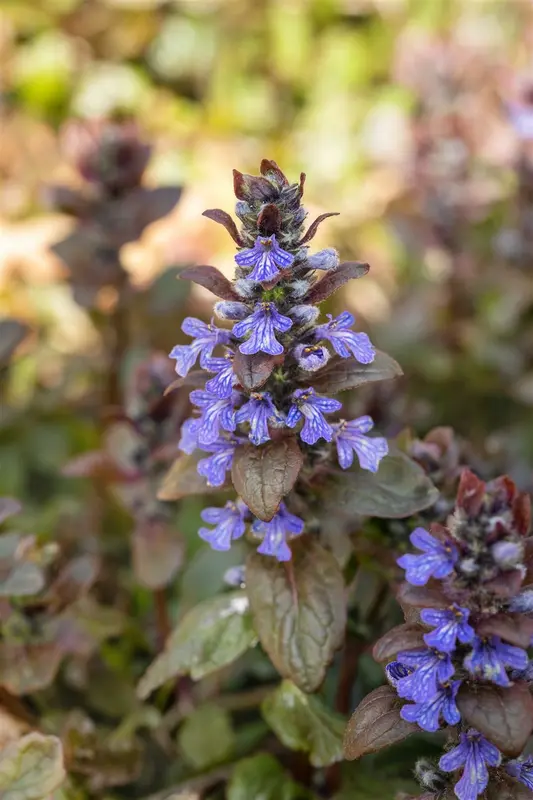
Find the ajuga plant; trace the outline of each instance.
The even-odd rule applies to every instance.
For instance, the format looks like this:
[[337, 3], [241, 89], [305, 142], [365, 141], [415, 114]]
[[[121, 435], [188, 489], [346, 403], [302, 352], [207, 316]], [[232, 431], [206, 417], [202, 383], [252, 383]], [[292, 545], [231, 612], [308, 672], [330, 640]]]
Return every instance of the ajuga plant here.
[[[306, 212], [302, 204], [304, 177], [292, 184], [273, 161], [263, 160], [258, 177], [234, 171], [237, 224], [224, 210], [208, 210], [204, 215], [224, 226], [237, 245], [235, 278], [231, 281], [210, 265], [183, 270], [179, 276], [202, 285], [219, 297], [210, 322], [186, 317], [181, 329], [191, 340], [176, 345], [170, 354], [179, 375], [172, 388], [189, 386], [192, 413], [182, 426], [179, 446], [182, 451], [163, 481], [159, 496], [166, 500], [230, 491], [227, 502], [213, 503], [202, 511], [198, 534], [214, 551], [228, 551], [235, 547], [246, 564], [233, 570], [223, 591], [187, 611], [141, 680], [137, 691], [143, 699], [172, 679], [188, 676], [195, 681], [209, 677], [260, 643], [271, 662], [270, 675], [281, 674], [282, 684], [262, 687], [261, 714], [281, 742], [283, 760], [290, 749], [307, 752], [306, 769], [292, 767], [294, 777], [324, 792], [324, 768], [342, 760], [342, 734], [345, 722], [321, 689], [327, 675], [329, 683], [341, 682], [338, 663], [328, 668], [345, 641], [349, 588], [359, 565], [351, 544], [358, 528], [356, 516], [406, 517], [433, 503], [437, 494], [422, 468], [394, 445], [372, 431], [374, 421], [366, 415], [344, 418], [340, 392], [396, 376], [402, 371], [390, 357], [374, 349], [366, 333], [356, 330], [353, 316], [346, 311], [321, 317], [318, 306], [349, 280], [365, 276], [369, 266], [356, 262], [342, 263], [332, 247], [312, 254], [310, 244], [325, 213], [304, 230]], [[246, 766], [236, 768], [227, 797], [260, 796], [273, 782], [258, 756], [257, 774], [245, 779]], [[338, 556], [341, 537], [353, 558]], [[333, 794], [338, 776], [329, 776], [329, 794]], [[245, 794], [232, 793], [237, 783]]]
[[521, 493], [507, 476], [485, 483], [466, 468], [461, 475], [454, 512], [443, 523], [415, 529], [410, 538], [416, 552], [402, 555], [397, 562], [405, 572], [405, 582], [399, 587], [398, 598], [404, 612], [406, 622], [390, 631], [374, 645], [374, 659], [384, 663], [389, 686], [380, 687], [362, 701], [348, 725], [345, 741], [345, 753], [350, 759], [397, 742], [419, 730], [434, 733], [443, 728], [447, 734], [446, 749], [437, 764], [421, 759], [414, 770], [426, 792], [420, 797], [465, 800], [532, 797], [533, 784], [533, 761], [524, 752], [533, 729], [533, 702], [529, 688], [533, 677], [528, 653], [533, 633], [531, 577], [530, 496]]

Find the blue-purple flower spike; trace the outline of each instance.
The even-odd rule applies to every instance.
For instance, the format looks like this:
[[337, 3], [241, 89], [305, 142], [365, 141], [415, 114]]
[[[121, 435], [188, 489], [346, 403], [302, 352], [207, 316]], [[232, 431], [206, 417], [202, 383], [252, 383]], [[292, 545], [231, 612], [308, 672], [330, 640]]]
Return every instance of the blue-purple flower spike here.
[[[193, 338], [189, 345], [176, 345], [170, 356], [176, 360], [176, 371], [184, 378], [199, 360], [205, 377], [190, 394], [193, 413], [182, 425], [179, 449], [188, 456], [203, 450], [195, 468], [208, 487], [226, 487], [230, 475], [242, 497], [222, 509], [207, 508], [202, 518], [214, 528], [202, 528], [199, 535], [215, 549], [228, 549], [234, 539], [245, 534], [247, 522], [240, 503], [267, 519], [281, 498], [274, 496], [271, 509], [264, 510], [246, 479], [248, 466], [272, 457], [275, 464], [290, 456], [291, 491], [269, 522], [256, 519], [248, 533], [262, 537], [257, 551], [282, 561], [292, 558], [289, 541], [303, 532], [305, 522], [291, 513], [293, 492], [298, 495], [302, 488], [298, 473], [306, 462], [305, 475], [311, 475], [319, 463], [321, 475], [330, 480], [338, 470], [336, 458], [345, 470], [357, 458], [362, 469], [375, 472], [389, 451], [384, 437], [366, 435], [374, 425], [369, 416], [338, 423], [333, 415], [342, 409], [341, 401], [316, 392], [313, 381], [328, 386], [328, 366], [334, 358], [355, 358], [363, 365], [371, 362], [376, 354], [367, 334], [353, 331], [354, 318], [348, 311], [320, 323], [318, 303], [349, 277], [360, 277], [363, 273], [340, 264], [338, 252], [332, 247], [311, 253], [309, 244], [326, 213], [304, 230], [307, 213], [301, 204], [304, 180], [292, 185], [273, 161], [262, 161], [260, 178], [234, 171], [237, 224], [221, 209], [211, 209], [205, 215], [224, 225], [237, 245], [235, 279], [230, 281], [213, 267], [193, 267], [182, 274], [206, 287], [219, 297], [213, 309], [223, 328], [189, 316], [181, 328]], [[265, 481], [274, 480], [269, 470], [265, 468]], [[251, 447], [263, 448], [256, 455]]]
[[501, 755], [497, 748], [476, 731], [472, 729], [465, 733], [461, 733], [460, 744], [441, 757], [439, 764], [440, 769], [446, 772], [454, 772], [464, 766], [462, 777], [455, 785], [455, 794], [459, 800], [475, 800], [486, 789], [489, 776], [487, 766], [497, 767], [501, 761]]

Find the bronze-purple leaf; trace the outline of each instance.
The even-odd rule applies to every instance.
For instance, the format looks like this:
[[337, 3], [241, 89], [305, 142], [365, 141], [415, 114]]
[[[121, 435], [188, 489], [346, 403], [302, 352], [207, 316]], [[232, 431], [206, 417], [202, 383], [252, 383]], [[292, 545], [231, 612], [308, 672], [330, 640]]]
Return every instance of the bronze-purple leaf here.
[[429, 607], [430, 608], [446, 608], [450, 603], [438, 585], [432, 586], [414, 586], [404, 581], [399, 588], [397, 595], [398, 602], [403, 606], [408, 605], [417, 608]]
[[481, 733], [508, 757], [514, 758], [520, 755], [533, 729], [533, 699], [526, 684], [518, 682], [509, 687], [501, 687], [496, 685], [463, 683], [457, 697], [457, 704], [463, 720]]
[[520, 614], [509, 613], [509, 614], [502, 613], [481, 621], [476, 628], [476, 632], [481, 636], [486, 636], [495, 635], [512, 644], [524, 648], [528, 648], [533, 634], [533, 619], [528, 618]]
[[369, 264], [361, 262], [343, 262], [336, 270], [329, 272], [320, 280], [313, 285], [307, 293], [303, 300], [307, 303], [312, 304], [320, 303], [336, 292], [339, 288], [350, 280], [359, 278], [367, 274], [369, 270]]
[[204, 216], [222, 225], [227, 231], [235, 242], [240, 246], [244, 246], [244, 243], [239, 233], [235, 222], [229, 214], [221, 209], [208, 209], [203, 212], [203, 216]]
[[290, 679], [303, 691], [309, 693], [316, 691], [323, 681], [329, 664], [336, 650], [342, 645], [346, 622], [345, 586], [342, 572], [335, 557], [312, 537], [300, 536], [291, 541], [292, 559], [288, 564], [280, 563], [274, 558], [254, 553], [249, 556], [246, 565], [246, 587], [253, 618], [253, 624], [262, 645], [277, 670], [282, 676]]
[[202, 286], [210, 291], [217, 296], [225, 300], [240, 300], [240, 298], [234, 289], [232, 284], [219, 270], [212, 266], [202, 265], [182, 270], [178, 276], [180, 279], [189, 280]]
[[404, 721], [400, 715], [400, 705], [396, 694], [390, 686], [381, 686], [365, 697], [356, 709], [349, 722], [345, 732], [344, 743], [344, 755], [347, 760], [355, 760], [366, 754], [374, 753], [401, 741], [419, 730], [417, 724]]
[[499, 597], [504, 598], [512, 597], [518, 593], [523, 581], [523, 576], [520, 570], [516, 569], [502, 573], [495, 578], [484, 585], [484, 588], [493, 594]]
[[284, 496], [292, 489], [303, 464], [303, 455], [295, 437], [288, 437], [280, 440], [269, 442], [262, 446], [247, 445], [236, 449], [232, 466], [232, 478], [235, 489], [255, 516], [264, 521], [270, 521], [277, 511]]
[[254, 176], [242, 173], [237, 170], [233, 170], [234, 186], [234, 192], [237, 198], [241, 200], [251, 200], [267, 201], [275, 198], [277, 191], [273, 185], [265, 177], [259, 176]]
[[369, 364], [362, 364], [352, 357], [346, 359], [335, 356], [320, 370], [316, 373], [313, 379], [313, 385], [316, 390], [328, 394], [334, 394], [338, 392], [356, 388], [367, 383], [393, 379], [403, 374], [401, 368], [393, 358], [380, 351], [376, 351], [374, 361]]
[[[531, 800], [532, 794], [530, 790], [522, 783], [514, 780], [509, 776], [499, 771], [489, 783], [486, 792], [486, 796], [487, 800]], [[447, 800], [447, 798], [442, 799]]]
[[277, 357], [263, 353], [259, 353], [252, 355], [244, 354], [237, 350], [234, 357], [233, 364], [233, 369], [242, 387], [250, 391], [258, 388], [264, 384], [270, 376], [277, 362]]
[[[322, 221], [329, 217], [335, 216], [339, 215], [339, 212], [329, 212], [321, 215], [316, 219], [314, 221], [306, 232], [303, 237], [298, 243], [298, 245], [304, 244], [313, 239]], [[301, 187], [301, 192], [303, 195], [303, 184], [302, 175], [305, 180], [305, 175], [302, 173], [300, 185]]]
[[398, 652], [408, 650], [424, 647], [423, 632], [421, 626], [409, 624], [402, 624], [390, 630], [375, 643], [372, 653], [373, 657], [376, 661], [385, 663], [395, 658]]
[[200, 388], [204, 386], [207, 379], [206, 373], [200, 370], [193, 370], [185, 376], [178, 378], [166, 387], [164, 394], [166, 396], [175, 391], [177, 388], [188, 387]]
[[285, 175], [275, 161], [267, 159], [262, 159], [260, 166], [260, 173], [267, 178], [271, 176], [281, 185], [288, 186], [289, 182]]
[[282, 222], [282, 216], [278, 207], [273, 204], [267, 204], [262, 209], [258, 217], [257, 222], [258, 229], [261, 234], [265, 236], [270, 236], [279, 232]]

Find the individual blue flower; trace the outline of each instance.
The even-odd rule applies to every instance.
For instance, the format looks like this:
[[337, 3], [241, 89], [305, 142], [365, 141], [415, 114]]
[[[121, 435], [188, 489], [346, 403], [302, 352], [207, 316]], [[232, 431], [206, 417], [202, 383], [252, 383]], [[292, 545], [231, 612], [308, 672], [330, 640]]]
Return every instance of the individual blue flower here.
[[242, 338], [249, 334], [249, 338], [239, 346], [240, 353], [252, 355], [261, 352], [273, 355], [279, 355], [283, 353], [283, 346], [276, 340], [275, 331], [286, 332], [292, 327], [293, 323], [290, 318], [279, 313], [274, 303], [270, 302], [256, 303], [253, 314], [235, 325], [232, 332], [235, 337]]
[[295, 427], [303, 417], [304, 423], [300, 433], [301, 439], [309, 445], [315, 444], [321, 438], [331, 442], [333, 435], [333, 430], [324, 417], [324, 413], [332, 413], [341, 409], [343, 404], [336, 400], [320, 396], [311, 388], [296, 390], [292, 395], [293, 404], [290, 408], [285, 422], [291, 428]]
[[233, 369], [233, 354], [228, 352], [225, 357], [217, 358], [211, 358], [207, 361], [206, 368], [209, 372], [215, 372], [216, 376], [208, 380], [205, 385], [205, 389], [215, 395], [221, 398], [231, 397], [233, 386], [239, 381]]
[[231, 469], [233, 459], [237, 443], [235, 440], [222, 438], [202, 447], [213, 455], [200, 459], [197, 466], [197, 470], [199, 474], [206, 478], [208, 485], [216, 487], [221, 486], [225, 483], [226, 477], [226, 472]]
[[533, 757], [529, 756], [510, 761], [506, 764], [505, 768], [509, 775], [522, 782], [528, 789], [533, 790]]
[[455, 793], [459, 800], [474, 800], [483, 793], [487, 786], [489, 777], [487, 765], [494, 767], [499, 766], [501, 759], [501, 755], [497, 748], [474, 729], [470, 729], [467, 733], [462, 733], [460, 737], [460, 744], [442, 756], [439, 762], [439, 768], [445, 772], [454, 772], [464, 766], [463, 776], [455, 785]]
[[441, 715], [447, 724], [452, 725], [458, 724], [461, 718], [456, 702], [456, 696], [462, 681], [455, 681], [438, 687], [437, 694], [427, 701], [404, 705], [400, 711], [400, 715], [405, 721], [417, 723], [424, 731], [434, 732], [439, 729]]
[[351, 421], [342, 420], [333, 426], [335, 432], [334, 436], [340, 466], [344, 469], [348, 469], [353, 464], [354, 452], [357, 456], [361, 467], [374, 473], [378, 471], [381, 459], [388, 454], [388, 447], [387, 440], [382, 437], [368, 437], [364, 435], [373, 428], [374, 423], [370, 416], [363, 416]]
[[249, 314], [249, 307], [245, 303], [238, 301], [220, 301], [215, 304], [214, 309], [217, 316], [222, 319], [236, 321], [244, 320]]
[[182, 425], [180, 433], [181, 435], [178, 444], [178, 449], [190, 455], [199, 447], [198, 438], [201, 421], [199, 418], [188, 418]]
[[425, 585], [431, 577], [442, 579], [451, 573], [458, 558], [458, 552], [453, 544], [444, 543], [435, 538], [422, 528], [418, 527], [410, 536], [411, 543], [418, 549], [422, 551], [421, 555], [407, 554], [397, 559], [397, 564], [406, 571], [406, 580], [413, 585], [418, 586]]
[[414, 668], [414, 672], [398, 681], [397, 690], [399, 696], [420, 703], [428, 702], [436, 695], [440, 684], [446, 684], [453, 676], [455, 669], [448, 654], [428, 648], [408, 651], [398, 653], [397, 660], [405, 666]]
[[252, 271], [247, 277], [251, 280], [258, 282], [269, 282], [278, 276], [279, 270], [290, 267], [294, 261], [294, 256], [281, 248], [274, 234], [269, 237], [259, 236], [256, 240], [253, 247], [244, 249], [236, 254], [235, 261], [240, 267], [253, 267]]
[[464, 666], [472, 675], [507, 688], [511, 683], [505, 668], [507, 667], [517, 670], [525, 670], [528, 664], [527, 652], [521, 648], [502, 642], [499, 637], [492, 636], [486, 639], [475, 639], [472, 651], [464, 658]]
[[194, 317], [186, 317], [181, 326], [183, 332], [193, 337], [193, 342], [189, 345], [176, 345], [168, 356], [176, 360], [176, 373], [184, 378], [200, 356], [201, 368], [206, 368], [207, 361], [211, 356], [215, 347], [219, 344], [225, 344], [229, 343], [231, 335], [229, 331], [217, 328], [212, 322], [208, 324]]
[[293, 349], [293, 354], [300, 369], [310, 372], [314, 372], [322, 368], [329, 361], [330, 354], [326, 347], [318, 344], [299, 344]]
[[193, 390], [190, 395], [191, 402], [202, 409], [202, 414], [198, 428], [198, 442], [200, 447], [215, 442], [219, 437], [221, 428], [232, 433], [236, 427], [234, 406], [236, 393], [226, 398], [221, 398], [204, 390]]
[[252, 443], [256, 445], [262, 444], [270, 439], [268, 428], [268, 424], [269, 420], [280, 423], [284, 420], [273, 404], [270, 392], [256, 392], [251, 394], [249, 400], [236, 412], [235, 419], [238, 424], [245, 422], [249, 422], [250, 426], [249, 438]]
[[316, 321], [320, 313], [318, 307], [306, 304], [301, 304], [293, 306], [287, 312], [295, 325], [299, 328], [304, 326], [309, 327]]
[[257, 550], [261, 554], [273, 556], [280, 562], [291, 560], [292, 554], [287, 542], [287, 538], [292, 538], [301, 534], [304, 528], [304, 522], [298, 517], [290, 513], [283, 502], [282, 502], [278, 511], [269, 523], [257, 519], [252, 526], [252, 531], [256, 534], [263, 536], [263, 540]]
[[393, 688], [397, 687], [399, 680], [410, 675], [414, 670], [397, 661], [395, 661], [386, 665], [385, 670], [386, 677], [389, 683]]
[[330, 342], [338, 355], [343, 358], [353, 357], [361, 363], [366, 364], [371, 363], [375, 357], [375, 351], [367, 334], [361, 332], [357, 333], [351, 329], [355, 321], [353, 315], [348, 312], [343, 312], [337, 318], [333, 319], [332, 315], [328, 314], [329, 322], [317, 327], [314, 334], [316, 341], [325, 339]]
[[212, 529], [201, 527], [198, 532], [201, 539], [209, 543], [214, 550], [225, 551], [230, 549], [232, 540], [240, 538], [245, 533], [245, 520], [248, 510], [246, 506], [240, 499], [235, 502], [230, 501], [222, 508], [211, 507], [204, 509], [201, 513], [202, 520], [207, 523], [216, 526]]
[[457, 638], [461, 643], [469, 643], [473, 641], [476, 635], [474, 629], [468, 623], [470, 611], [454, 604], [450, 609], [423, 609], [420, 616], [423, 622], [436, 629], [424, 635], [424, 641], [428, 646], [443, 652], [451, 653], [455, 650]]

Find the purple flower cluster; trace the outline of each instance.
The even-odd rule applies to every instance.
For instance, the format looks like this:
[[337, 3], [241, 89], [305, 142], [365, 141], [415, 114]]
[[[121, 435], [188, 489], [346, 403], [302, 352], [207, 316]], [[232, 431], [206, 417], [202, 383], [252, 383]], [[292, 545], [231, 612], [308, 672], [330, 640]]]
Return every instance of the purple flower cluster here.
[[[508, 760], [490, 739], [491, 729], [478, 731], [462, 716], [457, 703], [458, 693], [464, 689], [468, 695], [476, 692], [475, 684], [509, 689], [516, 680], [529, 680], [530, 663], [526, 649], [531, 640], [533, 603], [528, 590], [520, 592], [520, 583], [526, 572], [518, 559], [524, 552], [523, 538], [529, 526], [528, 502], [507, 478], [487, 485], [465, 470], [460, 482], [457, 506], [446, 527], [435, 525], [434, 535], [419, 527], [410, 535], [411, 543], [420, 552], [401, 556], [397, 562], [405, 571], [407, 605], [410, 597], [427, 598], [429, 607], [422, 607], [416, 602], [422, 646], [397, 652], [396, 660], [386, 666], [387, 680], [405, 702], [400, 711], [401, 718], [429, 732], [435, 732], [443, 725], [458, 726], [458, 744], [439, 760], [439, 769], [444, 773], [463, 772], [453, 789], [459, 800], [475, 800], [486, 790], [490, 776], [488, 767], [500, 767], [529, 788], [533, 788], [533, 762], [532, 758]], [[525, 640], [517, 646], [515, 629], [518, 612], [527, 615], [521, 624]], [[501, 558], [501, 553], [513, 550], [511, 560]]]
[[[236, 213], [242, 224], [240, 231], [226, 213], [217, 209], [205, 213], [225, 226], [237, 244], [235, 280], [231, 283], [221, 276], [211, 288], [223, 298], [215, 306], [215, 313], [228, 327], [219, 327], [212, 319], [209, 324], [190, 317], [183, 320], [182, 331], [193, 339], [189, 344], [177, 344], [169, 355], [176, 361], [176, 371], [185, 382], [197, 362], [206, 375], [205, 385], [190, 392], [195, 414], [183, 424], [180, 449], [190, 455], [198, 448], [210, 454], [199, 460], [197, 469], [210, 487], [224, 486], [236, 449], [250, 443], [258, 448], [275, 439], [292, 437], [311, 461], [319, 455], [323, 462], [336, 451], [341, 469], [350, 469], [356, 455], [361, 468], [375, 473], [388, 450], [385, 438], [368, 436], [374, 424], [368, 415], [349, 421], [331, 419], [342, 409], [342, 403], [317, 391], [312, 382], [333, 359], [350, 360], [364, 366], [372, 362], [376, 353], [366, 333], [354, 331], [355, 318], [347, 311], [320, 324], [316, 302], [306, 302], [307, 294], [319, 284], [317, 271], [327, 271], [330, 281], [340, 266], [336, 251], [330, 248], [310, 256], [307, 244], [317, 230], [319, 219], [304, 234], [303, 225], [306, 213], [301, 204], [304, 183], [291, 184], [273, 161], [262, 161], [260, 178], [235, 172]], [[261, 537], [259, 551], [285, 561], [292, 556], [287, 540], [302, 533], [304, 524], [282, 504], [271, 521], [253, 520], [242, 499], [219, 510], [205, 509], [203, 520], [216, 526], [213, 530], [202, 528], [199, 534], [216, 549], [228, 549], [232, 540], [243, 535], [248, 518], [251, 522], [251, 533]], [[243, 378], [243, 372], [253, 373], [254, 363], [260, 363], [264, 376], [252, 385]]]

